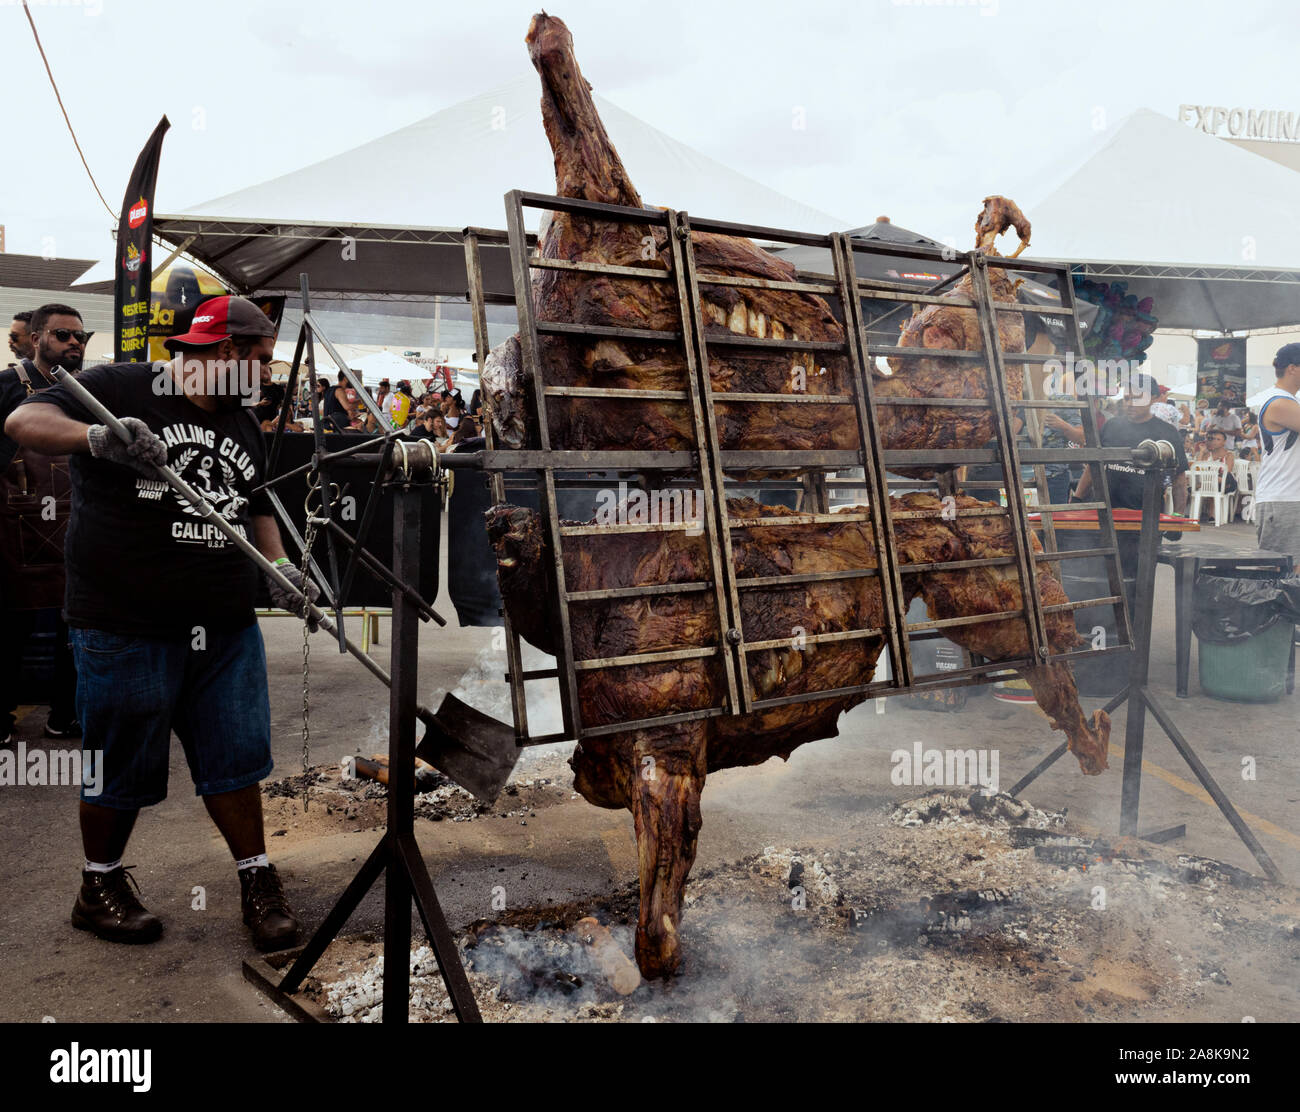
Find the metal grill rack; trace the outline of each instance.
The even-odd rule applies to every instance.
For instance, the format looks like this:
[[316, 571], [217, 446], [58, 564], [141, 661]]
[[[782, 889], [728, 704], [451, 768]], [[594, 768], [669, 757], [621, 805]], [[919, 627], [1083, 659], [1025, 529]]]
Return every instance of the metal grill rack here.
[[[671, 209], [634, 209], [513, 190], [505, 199], [523, 363], [533, 383], [539, 440], [537, 449], [498, 452], [489, 441], [482, 463], [493, 475], [494, 495], [504, 496], [504, 472], [529, 473], [537, 481], [543, 522], [555, 565], [554, 627], [560, 631], [556, 669], [525, 672], [517, 636], [508, 630], [508, 667], [519, 744], [538, 744], [855, 695], [871, 697], [992, 682], [1016, 667], [1133, 650], [1104, 462], [1132, 460], [1128, 449], [1102, 449], [1088, 402], [1009, 398], [1003, 384], [1007, 364], [1038, 365], [1054, 357], [1001, 351], [995, 313], [1035, 311], [1023, 304], [994, 300], [988, 269], [1001, 268], [1057, 282], [1062, 305], [1052, 311], [1069, 319], [1078, 351], [1083, 351], [1067, 267], [970, 252], [960, 257], [961, 270], [922, 295], [856, 276], [856, 252], [884, 254], [923, 263], [941, 258], [929, 250], [697, 218]], [[572, 593], [565, 580], [565, 544], [577, 536], [687, 528], [685, 523], [573, 526], [560, 522], [556, 493], [594, 469], [616, 469], [681, 477], [704, 493], [703, 531], [711, 576], [698, 581]], [[747, 654], [795, 644], [797, 638], [747, 642], [740, 617], [742, 592], [838, 578], [877, 578], [885, 620], [881, 626], [802, 636], [802, 644], [881, 637], [893, 662], [888, 679], [776, 698], [756, 698], [748, 679]], [[889, 490], [920, 485], [888, 479], [888, 468], [938, 468], [941, 489], [953, 466], [996, 462], [1002, 469], [1008, 505], [957, 510], [958, 515], [1007, 515], [1014, 552], [1005, 557], [921, 565], [899, 564], [895, 544], [895, 521], [925, 514], [891, 508]], [[573, 659], [572, 609], [597, 600], [696, 592], [710, 597], [721, 636], [715, 644], [611, 658]], [[583, 723], [578, 694], [580, 672], [687, 659], [708, 659], [720, 670], [719, 699], [712, 705], [651, 718], [596, 724]], [[538, 320], [532, 297], [534, 273], [547, 270], [669, 284], [678, 310], [678, 328], [665, 331]], [[841, 525], [869, 520], [879, 566], [828, 573], [738, 578], [732, 559], [732, 531], [815, 523]], [[551, 405], [592, 398], [688, 406], [695, 444], [679, 451], [572, 450], [552, 441]], [[686, 371], [679, 390], [640, 390], [564, 385], [546, 381], [541, 337], [568, 335], [672, 346]], [[841, 341], [760, 337], [708, 330], [701, 312], [701, 289], [725, 286], [776, 289], [822, 296], [844, 324]], [[854, 447], [822, 450], [748, 450], [721, 443], [717, 407], [749, 404], [852, 406], [858, 435]], [[530, 249], [523, 210], [538, 209], [662, 233], [666, 258], [656, 265], [631, 267], [543, 258]], [[1024, 604], [1016, 610], [907, 623], [903, 583], [910, 574], [997, 565], [1015, 566]], [[984, 351], [901, 348], [869, 342], [863, 299], [972, 308], [979, 314]], [[714, 390], [709, 370], [715, 352], [735, 348], [814, 355], [841, 368], [835, 393], [736, 393]], [[817, 247], [830, 251], [834, 273], [787, 283], [713, 273], [698, 263], [691, 232], [715, 233], [773, 243]], [[886, 450], [879, 440], [878, 413], [883, 405], [991, 408], [996, 432], [994, 448]], [[909, 643], [958, 625], [1004, 620], [1023, 621], [1030, 653], [1022, 659], [975, 663], [958, 671], [916, 675]], [[877, 398], [868, 367], [883, 354], [983, 362], [988, 392], [984, 398]], [[730, 472], [800, 471], [813, 505], [799, 515], [732, 520], [726, 507]], [[1040, 564], [1089, 557], [1105, 558], [1109, 595], [1045, 608], [1037, 594]], [[1046, 614], [1105, 605], [1113, 607], [1118, 643], [1101, 648], [1053, 654], [1048, 643]], [[1032, 432], [1042, 409], [1078, 409], [1087, 440], [1083, 448], [1020, 450], [1010, 432], [1015, 411], [1022, 411]], [[559, 681], [564, 730], [556, 735], [529, 736], [523, 683], [553, 678]], [[1092, 471], [1096, 501], [1068, 506], [1048, 503], [1043, 463], [1085, 463]], [[1051, 517], [1066, 510], [1096, 509], [1102, 544], [1087, 550], [1057, 551]], [[868, 507], [857, 514], [828, 513], [829, 473], [862, 467]], [[1046, 551], [1034, 553], [1020, 465], [1035, 466]], [[484, 303], [476, 243], [489, 232], [470, 228], [465, 241], [477, 330]], [[970, 275], [971, 298], [940, 297], [944, 288]], [[487, 350], [485, 324], [477, 338], [480, 363]]]

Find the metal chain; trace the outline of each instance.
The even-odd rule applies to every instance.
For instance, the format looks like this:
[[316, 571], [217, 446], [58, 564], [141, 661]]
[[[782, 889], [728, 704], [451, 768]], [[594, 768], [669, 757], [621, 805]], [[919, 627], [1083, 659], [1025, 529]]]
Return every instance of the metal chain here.
[[[309, 632], [307, 603], [304, 601], [302, 632], [302, 733], [303, 799], [304, 814], [308, 811], [309, 793], [310, 747], [310, 727]], [[315, 471], [308, 476], [308, 492], [304, 502], [305, 516], [304, 544], [300, 572], [305, 595], [316, 528], [314, 517], [310, 504], [313, 493], [319, 490], [320, 480]]]

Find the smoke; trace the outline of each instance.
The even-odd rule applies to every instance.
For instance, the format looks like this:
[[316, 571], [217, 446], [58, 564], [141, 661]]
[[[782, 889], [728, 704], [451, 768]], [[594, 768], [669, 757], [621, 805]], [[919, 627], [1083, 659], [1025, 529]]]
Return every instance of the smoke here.
[[[490, 647], [480, 651], [473, 666], [464, 674], [452, 694], [463, 702], [505, 723], [514, 723], [509, 684], [504, 679], [507, 667], [506, 654], [502, 648]], [[525, 684], [529, 736], [539, 736], [562, 732], [563, 724], [558, 684], [555, 679], [530, 680]], [[521, 658], [524, 671], [540, 671], [556, 668], [555, 658], [521, 641]], [[538, 759], [568, 753], [573, 743], [561, 742], [550, 745], [528, 747], [524, 752], [521, 764], [534, 764]]]
[[[611, 995], [606, 984], [606, 976], [592, 947], [584, 944], [578, 930], [558, 931], [551, 930], [525, 931], [516, 927], [493, 925], [484, 930], [465, 952], [466, 969], [484, 975], [497, 985], [493, 993], [496, 1000], [503, 1003], [524, 1003], [569, 1015], [582, 1005], [610, 1001]], [[625, 954], [632, 954], [633, 932], [631, 926], [615, 925], [608, 930], [614, 944]]]

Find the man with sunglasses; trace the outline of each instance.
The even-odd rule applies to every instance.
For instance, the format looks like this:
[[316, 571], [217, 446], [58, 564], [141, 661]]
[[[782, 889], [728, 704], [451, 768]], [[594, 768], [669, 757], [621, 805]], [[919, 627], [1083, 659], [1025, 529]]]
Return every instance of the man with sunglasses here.
[[[29, 311], [14, 313], [9, 334], [9, 347], [12, 354], [19, 360], [30, 360], [34, 354], [30, 327], [30, 323], [33, 313]], [[13, 369], [16, 365], [11, 362], [8, 369]]]
[[[53, 688], [44, 737], [56, 739], [79, 738], [81, 731], [75, 712], [76, 671], [67, 628], [61, 616], [65, 587], [63, 544], [72, 506], [67, 456], [22, 449], [0, 431], [0, 744], [12, 743], [23, 649], [40, 623], [55, 626]], [[26, 398], [53, 385], [53, 368], [59, 365], [74, 373], [79, 371], [88, 337], [78, 310], [63, 304], [47, 304], [30, 313], [16, 315], [9, 345], [22, 362], [0, 373], [0, 429], [8, 415]], [[31, 356], [22, 356], [16, 326], [25, 314], [24, 332]]]

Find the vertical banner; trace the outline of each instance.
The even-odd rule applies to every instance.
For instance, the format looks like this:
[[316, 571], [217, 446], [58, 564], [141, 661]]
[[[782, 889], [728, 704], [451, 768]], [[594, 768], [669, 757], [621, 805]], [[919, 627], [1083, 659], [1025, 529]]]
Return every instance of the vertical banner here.
[[114, 296], [115, 362], [143, 361], [147, 358], [148, 328], [151, 313], [150, 304], [153, 200], [163, 138], [170, 125], [165, 115], [160, 121], [137, 159], [124, 197], [118, 231]]
[[1234, 407], [1245, 405], [1247, 382], [1247, 346], [1246, 337], [1225, 339], [1221, 338], [1198, 339], [1197, 396], [1208, 398], [1213, 404], [1221, 400]]

